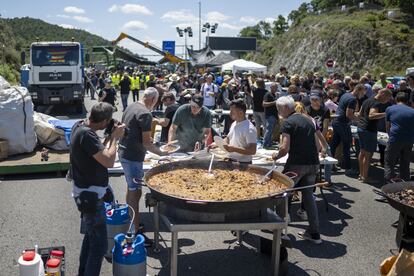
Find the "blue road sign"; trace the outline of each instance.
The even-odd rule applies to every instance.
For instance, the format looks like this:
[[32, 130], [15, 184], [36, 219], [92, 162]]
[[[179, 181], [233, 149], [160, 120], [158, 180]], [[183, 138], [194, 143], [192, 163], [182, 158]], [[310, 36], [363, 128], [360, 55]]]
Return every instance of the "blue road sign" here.
[[163, 41], [162, 44], [162, 50], [165, 51], [169, 52], [170, 54], [175, 55], [175, 41]]

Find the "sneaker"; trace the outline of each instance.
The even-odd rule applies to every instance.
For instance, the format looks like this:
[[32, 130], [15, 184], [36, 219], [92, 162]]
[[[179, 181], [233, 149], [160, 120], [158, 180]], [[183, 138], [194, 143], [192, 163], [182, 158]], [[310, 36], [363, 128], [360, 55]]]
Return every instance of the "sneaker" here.
[[345, 171], [345, 175], [349, 177], [355, 178], [356, 177], [359, 175], [359, 171], [358, 173], [357, 171], [352, 169], [349, 169]]
[[307, 231], [303, 231], [305, 232], [300, 232], [299, 231], [298, 236], [305, 240], [307, 240], [315, 244], [321, 244], [322, 242], [321, 238], [319, 233], [315, 233], [311, 234]]
[[297, 216], [303, 221], [309, 220], [308, 219], [306, 211], [300, 208], [299, 208], [297, 212]]

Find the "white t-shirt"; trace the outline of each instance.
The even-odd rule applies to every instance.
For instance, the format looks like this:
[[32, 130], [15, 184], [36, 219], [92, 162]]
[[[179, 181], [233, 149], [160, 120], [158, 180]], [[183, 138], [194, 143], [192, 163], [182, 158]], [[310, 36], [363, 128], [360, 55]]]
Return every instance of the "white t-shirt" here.
[[[229, 145], [232, 146], [244, 148], [247, 148], [248, 144], [256, 144], [257, 134], [256, 127], [247, 119], [241, 122], [233, 122], [231, 126], [227, 138], [228, 136]], [[229, 153], [229, 157], [240, 162], [252, 162], [252, 155], [245, 155], [233, 152]]]
[[209, 93], [214, 92], [214, 94], [217, 94], [218, 92], [218, 86], [212, 83], [210, 85], [206, 83], [204, 83], [201, 88], [202, 89], [203, 99], [204, 97], [203, 105], [206, 106], [210, 107], [215, 105], [215, 97], [210, 95], [209, 94]]

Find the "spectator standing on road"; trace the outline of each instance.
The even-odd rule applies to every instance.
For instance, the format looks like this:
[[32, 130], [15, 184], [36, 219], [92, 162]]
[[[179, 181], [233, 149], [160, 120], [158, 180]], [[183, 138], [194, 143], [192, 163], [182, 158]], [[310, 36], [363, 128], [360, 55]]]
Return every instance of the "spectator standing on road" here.
[[[328, 129], [331, 117], [329, 109], [325, 105], [324, 107], [322, 99], [318, 93], [310, 93], [310, 100], [311, 104], [306, 107], [306, 112], [314, 121], [317, 128], [316, 129], [320, 131], [322, 135], [323, 139], [323, 143], [326, 148], [325, 153], [329, 156], [331, 156], [331, 152], [329, 148], [325, 139], [327, 136]], [[330, 184], [332, 182], [331, 178], [332, 172], [332, 165], [324, 165], [324, 180]]]
[[[125, 110], [122, 116], [122, 121], [125, 125], [128, 131], [128, 135], [123, 137], [119, 143], [119, 149], [118, 153], [128, 187], [126, 197], [126, 202], [135, 212], [135, 217], [133, 222], [135, 227], [135, 233], [142, 234], [142, 228], [140, 228], [139, 203], [142, 193], [142, 179], [144, 175], [143, 164], [147, 150], [155, 154], [164, 155], [152, 142], [151, 135], [152, 117], [151, 113], [158, 99], [158, 91], [154, 88], [150, 87], [145, 90], [142, 100], [129, 105]], [[144, 235], [146, 247], [153, 243]]]
[[99, 96], [99, 101], [101, 102], [105, 102], [111, 104], [114, 108], [115, 106], [116, 92], [114, 88], [112, 86], [112, 80], [109, 78], [108, 78], [104, 80], [105, 85], [103, 89], [101, 89], [101, 90], [98, 96]]
[[[304, 115], [295, 112], [295, 105], [294, 100], [290, 97], [286, 96], [277, 99], [277, 108], [279, 113], [284, 119], [281, 129], [282, 136], [282, 140], [280, 145], [279, 152], [273, 154], [272, 158], [275, 160], [282, 158], [288, 153], [289, 155], [284, 171], [292, 171], [299, 175], [294, 179], [296, 187], [311, 185], [315, 184], [319, 165], [318, 150], [319, 145], [317, 141], [315, 126], [311, 120]], [[302, 198], [309, 222], [309, 229], [298, 234], [303, 238], [317, 244], [322, 242], [319, 231], [319, 221], [317, 208], [312, 188], [302, 189]]]
[[277, 95], [276, 96], [277, 89], [277, 85], [272, 85], [271, 90], [264, 95], [263, 102], [262, 104], [264, 108], [264, 110], [266, 122], [265, 132], [263, 142], [263, 147], [266, 148], [271, 148], [272, 144], [272, 136], [274, 128], [277, 126], [278, 122], [278, 112], [276, 107], [276, 103]]
[[360, 152], [358, 158], [360, 175], [359, 176], [359, 180], [365, 183], [368, 183], [369, 168], [373, 154], [376, 150], [377, 146], [377, 125], [379, 120], [385, 117], [385, 112], [380, 112], [381, 105], [388, 102], [392, 96], [392, 92], [387, 89], [381, 89], [375, 96], [368, 99], [363, 103], [361, 108], [360, 113], [358, 124], [358, 135], [360, 146]]
[[176, 101], [174, 94], [171, 92], [168, 92], [164, 93], [161, 100], [162, 102], [166, 107], [165, 111], [164, 112], [164, 118], [154, 119], [155, 120], [156, 120], [158, 124], [162, 126], [160, 142], [164, 143], [168, 141], [168, 135], [171, 124], [176, 111], [179, 107], [179, 105]]
[[124, 125], [115, 125], [112, 133], [107, 140], [108, 146], [101, 143], [96, 131], [105, 129], [112, 118], [113, 108], [109, 103], [97, 103], [92, 108], [88, 120], [78, 122], [73, 126], [72, 131], [70, 149], [70, 175], [73, 180], [73, 186], [72, 195], [81, 214], [81, 232], [84, 236], [80, 253], [78, 275], [81, 276], [99, 276], [104, 255], [107, 250], [107, 240], [106, 217], [104, 201], [110, 202], [114, 199], [108, 181], [108, 172], [107, 168], [113, 167], [115, 160], [117, 143], [124, 133]]
[[411, 107], [413, 107], [414, 109], [414, 72], [412, 72], [406, 76], [407, 82], [408, 83], [408, 87], [411, 91], [409, 102], [411, 103]]
[[405, 93], [401, 92], [396, 95], [396, 105], [391, 106], [386, 109], [386, 128], [389, 135], [388, 143], [385, 152], [385, 179], [388, 184], [396, 175], [394, 170], [399, 158], [399, 164], [400, 178], [406, 181], [410, 181], [410, 168], [409, 168], [412, 149], [414, 138], [414, 129], [413, 125], [414, 119], [414, 109], [408, 106], [408, 104]]
[[133, 102], [139, 101], [139, 96], [140, 84], [140, 80], [136, 73], [133, 73], [133, 75], [131, 81], [131, 91], [132, 89]]
[[131, 80], [127, 72], [125, 72], [122, 79], [119, 81], [121, 97], [123, 108], [122, 112], [123, 110], [124, 112], [128, 105], [128, 98], [130, 93], [131, 81]]
[[[257, 135], [257, 139], [260, 139], [262, 137], [261, 133], [265, 134], [264, 133], [264, 132], [266, 125], [266, 118], [263, 105], [263, 100], [265, 95], [268, 91], [265, 88], [265, 83], [263, 79], [259, 77], [256, 81], [256, 86], [252, 84], [251, 83], [253, 98], [253, 117], [255, 124]], [[251, 81], [251, 78], [249, 78], [249, 81]]]
[[95, 94], [98, 87], [98, 84], [99, 78], [98, 78], [96, 73], [94, 71], [91, 76], [89, 84], [90, 86], [90, 91], [91, 99], [94, 100], [95, 100]]
[[392, 83], [390, 82], [392, 81], [390, 81], [386, 79], [387, 77], [385, 73], [381, 73], [379, 77], [380, 79], [375, 83], [381, 86], [383, 88], [387, 88], [387, 85]]
[[356, 173], [351, 170], [350, 150], [352, 139], [352, 135], [350, 125], [351, 121], [356, 121], [357, 117], [355, 114], [355, 110], [357, 106], [357, 99], [362, 98], [365, 94], [366, 89], [364, 85], [358, 83], [352, 92], [345, 93], [341, 98], [339, 102], [337, 112], [336, 110], [337, 117], [333, 120], [332, 124], [333, 128], [333, 136], [331, 145], [332, 155], [335, 156], [336, 149], [342, 141], [343, 151], [343, 160], [342, 164], [346, 175], [351, 176]]
[[211, 110], [212, 109], [214, 109], [216, 103], [215, 100], [219, 90], [217, 85], [213, 83], [213, 76], [209, 74], [206, 78], [206, 83], [204, 83], [201, 87], [201, 92], [203, 96], [204, 106]]

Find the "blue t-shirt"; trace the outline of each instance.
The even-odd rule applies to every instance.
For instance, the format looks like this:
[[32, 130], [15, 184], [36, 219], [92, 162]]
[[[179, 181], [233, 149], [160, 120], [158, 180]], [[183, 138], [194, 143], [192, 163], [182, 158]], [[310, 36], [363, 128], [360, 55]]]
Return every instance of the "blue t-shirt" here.
[[348, 123], [351, 121], [346, 117], [346, 112], [347, 108], [349, 108], [355, 110], [357, 102], [356, 98], [352, 93], [348, 92], [343, 95], [340, 100], [338, 104], [338, 108], [336, 112], [337, 116], [339, 117], [335, 118], [338, 122], [344, 123]]
[[414, 109], [404, 104], [397, 104], [387, 108], [385, 112], [386, 112], [386, 119], [391, 125], [389, 135], [389, 143], [401, 142], [405, 142], [414, 143], [414, 129], [413, 125], [414, 119]]

